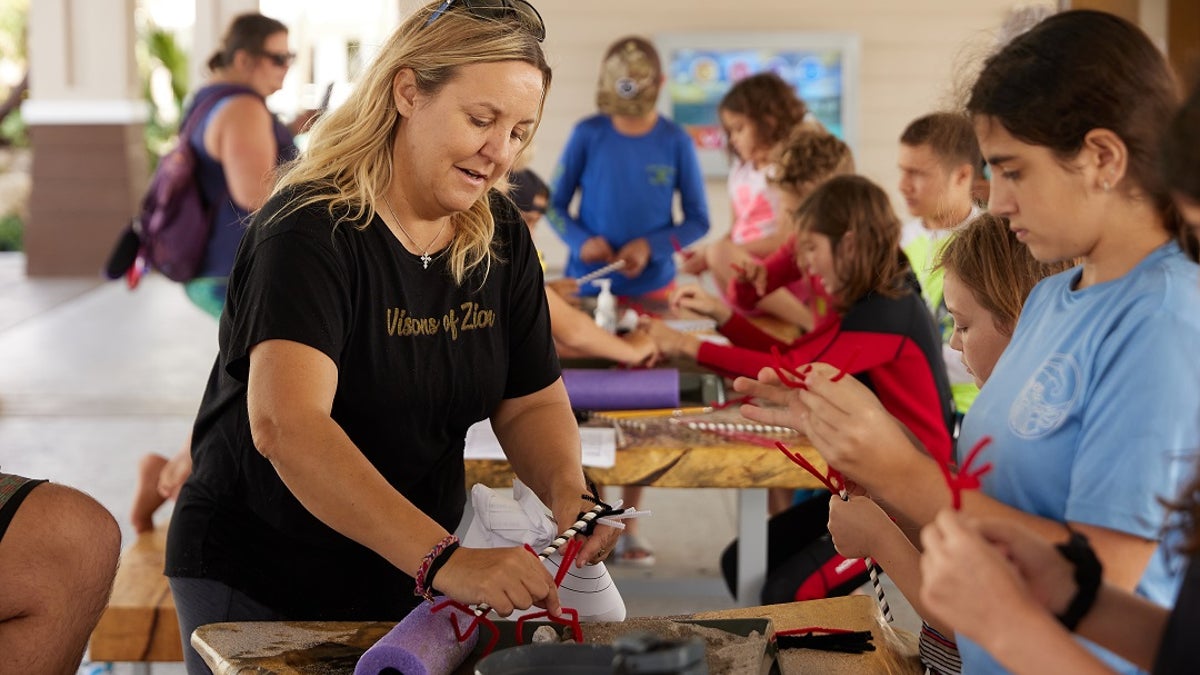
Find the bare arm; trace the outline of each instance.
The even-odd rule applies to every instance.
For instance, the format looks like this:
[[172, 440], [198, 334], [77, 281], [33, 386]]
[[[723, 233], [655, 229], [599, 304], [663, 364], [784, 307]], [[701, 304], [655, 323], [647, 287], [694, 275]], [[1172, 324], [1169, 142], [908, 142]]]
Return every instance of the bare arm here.
[[273, 117], [257, 97], [238, 95], [230, 98], [215, 114], [204, 135], [205, 148], [222, 166], [232, 199], [239, 206], [249, 211], [257, 210], [265, 203], [274, 184], [274, 171], [278, 152], [273, 131]]
[[597, 326], [593, 318], [586, 313], [572, 306], [554, 291], [546, 294], [550, 314], [551, 328], [555, 344], [574, 354], [604, 358], [630, 365], [640, 364], [652, 358], [656, 352], [653, 341], [645, 334], [634, 334], [627, 339], [616, 336]]
[[[423, 557], [448, 533], [396, 490], [381, 475], [330, 416], [338, 378], [337, 367], [326, 355], [307, 345], [284, 340], [269, 340], [256, 345], [251, 349], [248, 388], [248, 411], [254, 445], [270, 462], [288, 488], [306, 509], [331, 528], [378, 553], [399, 569], [414, 577]], [[559, 605], [553, 581], [539, 561], [522, 549], [459, 549], [449, 558], [435, 580], [435, 586], [453, 599], [472, 604], [486, 601], [503, 614], [537, 603], [556, 613]]]
[[[768, 409], [745, 405], [743, 412], [749, 419], [787, 426], [803, 430], [825, 459], [874, 497], [885, 503], [902, 521], [920, 526], [931, 522], [938, 512], [951, 506], [951, 494], [935, 461], [914, 447], [900, 424], [886, 411], [870, 391], [853, 377], [832, 381], [837, 371], [826, 364], [816, 364], [806, 380], [807, 390], [788, 390], [778, 384], [773, 372], [763, 371], [760, 382], [741, 377], [734, 385], [739, 390], [789, 407]], [[1105, 569], [1105, 579], [1121, 588], [1133, 590], [1156, 547], [1156, 543], [1130, 534], [1084, 524], [1071, 525], [1088, 536]], [[1019, 523], [1051, 542], [1063, 541], [1069, 536], [1065, 524], [1023, 512], [973, 490], [963, 494], [962, 512], [977, 517], [998, 517]]]
[[779, 249], [791, 234], [788, 228], [782, 228], [772, 234], [742, 245], [746, 251], [760, 259], [764, 258]]
[[857, 495], [844, 502], [837, 496], [830, 497], [829, 529], [838, 552], [849, 558], [872, 557], [896, 584], [916, 612], [939, 632], [951, 636], [953, 628], [927, 611], [921, 603], [920, 553], [900, 527], [889, 519], [885, 511], [866, 495]]
[[[1054, 615], [1063, 613], [1077, 591], [1073, 566], [1039, 535], [1011, 522], [991, 519], [975, 520], [946, 511], [921, 532], [926, 551], [921, 565], [927, 584], [921, 594], [930, 609], [983, 646], [1004, 665], [1016, 673], [1068, 672], [1075, 673], [1110, 673], [1109, 669], [1078, 643]], [[1079, 634], [1111, 650], [1144, 669], [1151, 669], [1166, 626], [1168, 610], [1105, 582], [1101, 587], [1097, 600], [1078, 627]]]

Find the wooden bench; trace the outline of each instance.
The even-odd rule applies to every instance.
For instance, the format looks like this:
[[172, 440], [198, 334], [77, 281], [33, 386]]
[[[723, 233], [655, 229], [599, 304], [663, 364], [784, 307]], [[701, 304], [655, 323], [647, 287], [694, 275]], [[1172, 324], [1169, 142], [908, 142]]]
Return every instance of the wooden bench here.
[[[136, 541], [122, 553], [110, 601], [91, 637], [90, 660], [97, 661], [146, 663], [153, 662], [183, 662], [183, 657], [175, 606], [166, 578], [163, 574], [165, 554], [166, 525], [139, 536]], [[146, 667], [139, 672], [149, 672]]]

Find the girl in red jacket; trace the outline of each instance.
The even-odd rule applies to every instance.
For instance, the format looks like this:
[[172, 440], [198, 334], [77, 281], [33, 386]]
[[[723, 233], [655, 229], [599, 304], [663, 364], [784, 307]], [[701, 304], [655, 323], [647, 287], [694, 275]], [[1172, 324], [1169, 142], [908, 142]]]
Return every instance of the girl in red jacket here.
[[[838, 176], [819, 186], [799, 208], [788, 213], [796, 234], [796, 265], [815, 276], [832, 299], [838, 316], [791, 342], [780, 342], [714, 297], [694, 287], [677, 290], [672, 305], [712, 317], [732, 345], [718, 345], [672, 329], [656, 319], [644, 322], [664, 356], [685, 357], [727, 375], [755, 376], [764, 368], [795, 369], [817, 360], [838, 367], [863, 382], [935, 457], [949, 457], [954, 411], [937, 332], [899, 245], [900, 225], [883, 190], [862, 176]], [[767, 604], [846, 593], [863, 582], [866, 570], [837, 556], [825, 530], [829, 503], [821, 497], [802, 503], [772, 519], [768, 547], [768, 578], [760, 601]], [[728, 581], [736, 577], [731, 555], [722, 564]]]

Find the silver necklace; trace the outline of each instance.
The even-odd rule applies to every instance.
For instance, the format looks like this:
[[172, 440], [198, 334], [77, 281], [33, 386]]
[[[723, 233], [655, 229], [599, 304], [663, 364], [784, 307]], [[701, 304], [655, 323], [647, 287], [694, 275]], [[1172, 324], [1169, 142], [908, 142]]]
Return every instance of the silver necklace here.
[[429, 254], [429, 250], [438, 240], [444, 231], [449, 220], [447, 219], [434, 237], [430, 242], [429, 246], [421, 247], [406, 230], [396, 215], [386, 195], [383, 198], [391, 216], [406, 237], [416, 248], [421, 249], [420, 259], [423, 265], [423, 269], [428, 269], [430, 263], [432, 258]]

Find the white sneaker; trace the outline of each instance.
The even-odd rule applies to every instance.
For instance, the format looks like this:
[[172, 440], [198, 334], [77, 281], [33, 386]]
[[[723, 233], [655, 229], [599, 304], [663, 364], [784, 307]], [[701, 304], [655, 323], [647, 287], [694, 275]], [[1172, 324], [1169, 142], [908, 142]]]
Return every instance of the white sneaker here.
[[[474, 516], [460, 545], [470, 548], [491, 548], [529, 545], [539, 551], [549, 545], [559, 533], [546, 508], [532, 491], [518, 480], [514, 480], [513, 498], [503, 495], [482, 484], [472, 486], [471, 497]], [[623, 621], [626, 615], [626, 608], [620, 593], [603, 563], [576, 568], [572, 563], [558, 590], [561, 604], [578, 611], [580, 621]], [[561, 554], [555, 553], [542, 561], [552, 576], [556, 576], [562, 561]], [[515, 619], [540, 609], [517, 610], [507, 618]]]

